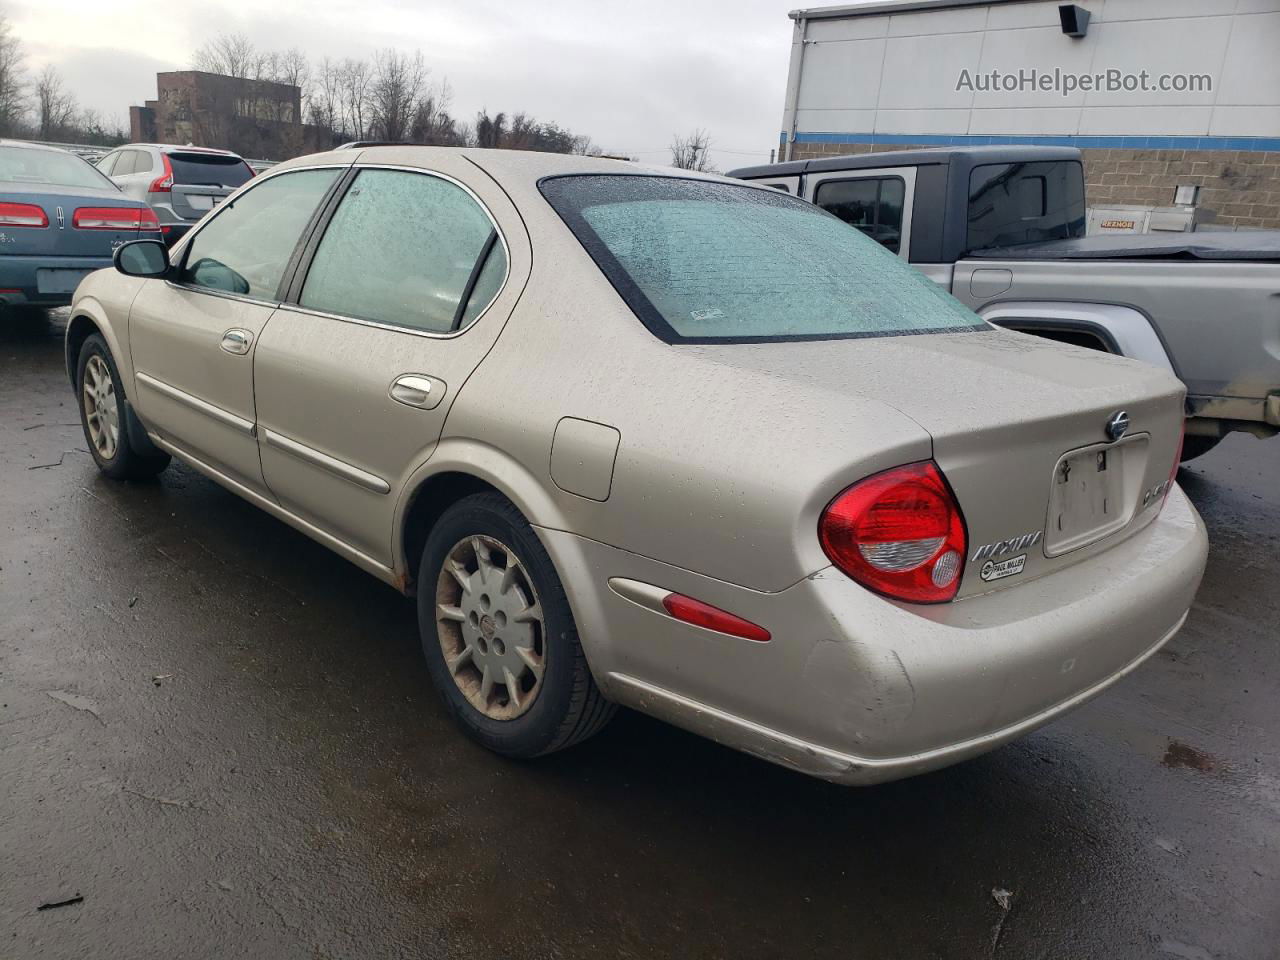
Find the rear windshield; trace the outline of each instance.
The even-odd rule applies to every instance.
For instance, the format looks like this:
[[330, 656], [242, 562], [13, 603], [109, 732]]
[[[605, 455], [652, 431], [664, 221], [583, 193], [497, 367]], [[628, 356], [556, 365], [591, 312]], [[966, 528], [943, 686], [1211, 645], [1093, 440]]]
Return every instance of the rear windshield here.
[[217, 186], [238, 187], [252, 178], [252, 172], [243, 160], [234, 156], [170, 153], [168, 157], [173, 174], [175, 184]]
[[641, 321], [666, 342], [749, 342], [765, 340], [831, 339], [986, 329], [985, 324], [942, 289], [856, 229], [812, 205], [779, 192], [710, 181], [635, 175], [549, 177], [539, 188]]
[[44, 184], [56, 186], [102, 188], [116, 189], [114, 184], [88, 163], [75, 155], [61, 151], [36, 149], [20, 147], [0, 147], [0, 182]]
[[1034, 243], [1044, 241], [1085, 236], [1085, 191], [1082, 165], [1076, 161], [1058, 161], [984, 165], [973, 168], [970, 177], [968, 217], [968, 250]]

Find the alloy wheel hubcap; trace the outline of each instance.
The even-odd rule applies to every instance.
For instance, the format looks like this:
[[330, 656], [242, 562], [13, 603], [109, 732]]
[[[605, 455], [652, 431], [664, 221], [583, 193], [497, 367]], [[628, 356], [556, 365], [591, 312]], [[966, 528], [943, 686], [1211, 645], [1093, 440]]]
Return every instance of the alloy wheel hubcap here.
[[530, 576], [516, 555], [506, 546], [492, 537], [477, 535], [461, 540], [450, 550], [439, 573], [436, 591], [437, 633], [446, 664], [459, 689], [473, 707], [492, 720], [511, 720], [523, 714], [533, 705], [541, 689], [546, 657], [544, 615]]
[[96, 354], [90, 357], [85, 367], [83, 389], [83, 406], [90, 439], [101, 458], [108, 460], [114, 458], [119, 442], [119, 424], [118, 407], [114, 384], [110, 371], [102, 357]]

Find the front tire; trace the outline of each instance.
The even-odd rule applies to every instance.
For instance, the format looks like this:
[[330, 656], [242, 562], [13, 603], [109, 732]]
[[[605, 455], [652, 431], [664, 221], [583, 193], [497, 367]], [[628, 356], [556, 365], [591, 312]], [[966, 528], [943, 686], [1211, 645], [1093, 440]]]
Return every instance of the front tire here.
[[86, 338], [81, 348], [77, 368], [77, 386], [81, 420], [89, 451], [101, 472], [115, 479], [140, 479], [153, 477], [167, 467], [170, 461], [168, 453], [149, 457], [138, 454], [131, 445], [128, 418], [125, 413], [125, 397], [119, 372], [103, 337], [95, 333]]
[[427, 538], [418, 572], [418, 616], [423, 649], [434, 686], [454, 719], [470, 737], [499, 754], [526, 759], [566, 748], [598, 732], [612, 716], [616, 707], [603, 698], [590, 672], [563, 587], [547, 553], [527, 521], [511, 503], [495, 492], [469, 496], [447, 508]]

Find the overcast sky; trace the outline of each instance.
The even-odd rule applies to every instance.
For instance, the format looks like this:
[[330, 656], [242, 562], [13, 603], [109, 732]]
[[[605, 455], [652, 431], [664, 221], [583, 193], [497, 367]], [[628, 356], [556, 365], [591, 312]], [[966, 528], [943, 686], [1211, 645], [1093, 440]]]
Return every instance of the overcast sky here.
[[468, 122], [479, 109], [527, 112], [590, 136], [604, 150], [666, 163], [672, 134], [703, 126], [713, 138], [713, 159], [721, 169], [767, 160], [780, 129], [791, 29], [787, 11], [801, 5], [794, 0], [445, 0], [137, 0], [0, 0], [0, 8], [25, 46], [29, 73], [53, 62], [83, 105], [127, 121], [127, 106], [155, 97], [155, 72], [188, 68], [191, 53], [209, 34], [240, 30], [265, 50], [298, 47], [312, 57], [367, 57], [379, 48], [422, 49], [435, 78], [447, 78], [453, 90], [453, 113]]

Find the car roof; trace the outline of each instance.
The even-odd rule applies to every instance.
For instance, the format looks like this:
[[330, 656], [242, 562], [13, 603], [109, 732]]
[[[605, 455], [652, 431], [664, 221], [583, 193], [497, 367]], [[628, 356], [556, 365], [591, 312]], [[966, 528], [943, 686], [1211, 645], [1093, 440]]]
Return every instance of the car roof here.
[[969, 167], [992, 162], [1074, 161], [1081, 160], [1080, 150], [1072, 147], [1037, 145], [994, 144], [958, 147], [921, 148], [819, 158], [739, 168], [728, 172], [729, 176], [739, 178], [775, 177], [827, 171], [866, 169], [898, 166], [947, 165], [954, 163]]
[[233, 157], [239, 159], [240, 155], [232, 151], [227, 150], [189, 145], [183, 145], [156, 143], [128, 143], [105, 149], [112, 150], [131, 148], [153, 148], [165, 153], [177, 152], [184, 153], [200, 153], [212, 155]]
[[463, 157], [498, 178], [534, 182], [546, 176], [573, 174], [647, 175], [727, 181], [723, 176], [603, 157], [520, 150], [408, 145], [365, 147], [358, 150], [349, 148], [292, 159], [272, 167], [271, 172], [333, 162], [365, 164], [372, 163], [398, 164], [428, 168], [440, 157]]
[[59, 147], [51, 145], [4, 138], [0, 138], [0, 146], [42, 151], [66, 153], [75, 156], [72, 151]]

